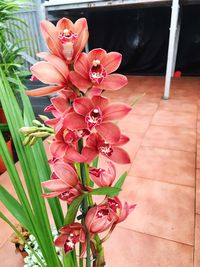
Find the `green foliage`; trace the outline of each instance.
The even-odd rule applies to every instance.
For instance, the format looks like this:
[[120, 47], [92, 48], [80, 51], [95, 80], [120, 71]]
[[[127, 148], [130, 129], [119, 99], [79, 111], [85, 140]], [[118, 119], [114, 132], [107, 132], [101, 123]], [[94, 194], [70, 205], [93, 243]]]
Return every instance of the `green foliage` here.
[[102, 187], [94, 189], [93, 190], [89, 192], [89, 194], [94, 195], [103, 195], [114, 196], [118, 194], [121, 190], [120, 188], [114, 187]]
[[[27, 2], [18, 0], [0, 0], [0, 66], [6, 75], [12, 77], [15, 72], [21, 70], [24, 63], [24, 59], [23, 61], [19, 54], [25, 50], [21, 45], [22, 40], [18, 38], [17, 33], [19, 30], [24, 32], [24, 28], [28, 25], [15, 15], [16, 12], [20, 10], [20, 8], [27, 6]], [[8, 39], [9, 34], [12, 38], [14, 41], [15, 39], [14, 43], [10, 43]]]
[[[49, 179], [50, 175], [50, 171], [49, 167], [42, 143], [38, 142], [33, 148], [23, 146], [23, 136], [19, 133], [19, 129], [25, 124], [32, 123], [33, 117], [33, 112], [28, 98], [24, 93], [24, 89], [21, 85], [22, 102], [24, 106], [23, 113], [21, 110], [11, 87], [3, 71], [0, 68], [0, 99], [6, 116], [8, 121], [9, 128], [11, 132], [14, 144], [17, 152], [26, 186], [27, 194], [26, 194], [19, 175], [5, 145], [3, 138], [0, 139], [0, 153], [2, 156], [8, 171], [9, 175], [18, 197], [19, 202], [15, 200], [5, 188], [1, 187], [0, 194], [0, 200], [7, 208], [36, 238], [48, 267], [57, 267], [61, 266], [60, 262], [57, 255], [54, 247], [50, 225], [44, 200], [42, 196], [41, 181]], [[60, 205], [57, 199], [51, 199], [49, 203], [51, 209], [54, 216], [55, 223], [58, 229], [63, 225], [63, 217]], [[16, 117], [12, 117], [14, 113]]]

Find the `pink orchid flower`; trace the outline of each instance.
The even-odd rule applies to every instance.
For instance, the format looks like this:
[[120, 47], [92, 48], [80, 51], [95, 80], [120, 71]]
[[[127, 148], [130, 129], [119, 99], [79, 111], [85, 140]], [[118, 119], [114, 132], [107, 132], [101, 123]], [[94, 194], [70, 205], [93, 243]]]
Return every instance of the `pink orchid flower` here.
[[110, 104], [108, 98], [101, 96], [94, 96], [90, 99], [89, 97], [80, 97], [75, 99], [73, 103], [73, 108], [75, 112], [68, 113], [65, 117], [64, 122], [64, 126], [72, 130], [77, 130], [82, 128], [86, 128], [91, 132], [94, 128], [107, 142], [116, 143], [119, 139], [121, 134], [119, 129], [117, 125], [111, 122], [113, 120], [117, 120], [122, 118], [126, 116], [131, 109], [128, 105], [122, 103], [118, 103]]
[[44, 53], [42, 53], [38, 54], [48, 61], [42, 61], [38, 62], [35, 64], [30, 68], [32, 73], [36, 78], [44, 83], [48, 84], [52, 84], [52, 85], [35, 89], [33, 90], [28, 90], [27, 89], [26, 94], [30, 96], [43, 96], [51, 94], [59, 91], [63, 89], [67, 89], [68, 87], [68, 79], [69, 71], [68, 66], [65, 61], [58, 57], [57, 56]]
[[[51, 180], [45, 181], [41, 183], [43, 187], [51, 191], [53, 191], [52, 193], [48, 193], [48, 195], [42, 195], [45, 197], [55, 197], [60, 195], [66, 192], [69, 192], [72, 188], [76, 188], [76, 187], [79, 183], [79, 179], [77, 174], [74, 168], [70, 165], [66, 163], [62, 162], [56, 162], [54, 165], [53, 170], [54, 168], [54, 173]], [[79, 191], [79, 187], [77, 187], [77, 191], [78, 189]]]
[[70, 79], [73, 84], [81, 90], [85, 92], [90, 88], [94, 86], [100, 89], [111, 90], [117, 90], [121, 88], [127, 84], [127, 79], [124, 75], [116, 74], [109, 74], [117, 70], [121, 62], [122, 57], [120, 53], [114, 52], [107, 53], [106, 51], [100, 48], [91, 50], [88, 54], [84, 53], [80, 54], [75, 61], [74, 66], [74, 71], [70, 71]]
[[59, 231], [61, 234], [62, 235], [58, 236], [54, 242], [55, 246], [59, 247], [64, 248], [64, 252], [67, 254], [69, 252], [75, 249], [75, 245], [78, 243], [81, 243], [82, 245], [82, 249], [80, 257], [83, 257], [84, 253], [85, 255], [86, 247], [86, 239], [84, 227], [79, 223], [76, 222], [69, 225], [67, 225], [61, 228]]
[[100, 168], [92, 168], [92, 166], [89, 170], [90, 176], [91, 178], [95, 183], [97, 185], [100, 187], [102, 187], [111, 186], [114, 181], [116, 177], [116, 170], [115, 166], [111, 161], [107, 161], [106, 163], [108, 167], [107, 170]]
[[106, 205], [102, 204], [90, 208], [86, 215], [85, 219], [85, 223], [88, 230], [91, 235], [103, 232], [109, 229], [117, 219], [116, 213]]
[[87, 42], [89, 36], [87, 22], [85, 18], [80, 18], [74, 23], [70, 20], [66, 18], [61, 18], [57, 23], [55, 27], [50, 21], [43, 20], [41, 23], [41, 31], [49, 49], [52, 54], [65, 60], [67, 64], [71, 64], [74, 60], [77, 55], [81, 53], [85, 46]]
[[127, 202], [125, 202], [123, 207], [122, 204], [118, 197], [113, 197], [115, 198], [107, 198], [106, 200], [106, 204], [114, 211], [118, 218], [117, 219], [115, 223], [117, 224], [125, 220], [130, 213], [131, 212], [133, 211], [136, 206], [136, 204], [132, 205], [127, 205], [129, 204]]
[[[61, 189], [57, 188], [56, 191], [47, 193], [43, 193], [42, 196], [46, 198], [52, 198], [57, 197], [63, 201], [65, 201], [69, 204], [71, 204], [73, 201], [75, 199], [82, 194], [83, 194], [83, 189], [81, 183], [78, 183], [75, 187], [71, 187], [64, 189], [63, 187], [59, 188]], [[45, 184], [43, 184], [44, 189], [45, 188]], [[58, 177], [55, 179], [59, 179]]]
[[77, 143], [79, 139], [83, 137], [89, 133], [87, 130], [72, 131], [64, 128], [62, 127], [56, 134], [54, 139], [50, 146], [50, 151], [54, 159], [55, 158], [63, 158], [67, 161], [74, 162], [84, 162], [86, 161], [86, 157], [78, 152], [78, 145]]
[[119, 146], [126, 144], [129, 140], [129, 138], [124, 135], [121, 135], [119, 141], [116, 143], [109, 143], [104, 140], [99, 134], [91, 133], [93, 134], [90, 134], [86, 141], [86, 146], [83, 148], [82, 153], [87, 159], [87, 163], [90, 163], [100, 154], [117, 163], [122, 164], [126, 164], [130, 163], [130, 158], [127, 152]]
[[43, 110], [46, 112], [51, 112], [52, 114], [55, 118], [51, 119], [45, 120], [45, 124], [51, 127], [55, 127], [55, 132], [57, 132], [62, 128], [63, 124], [63, 119], [65, 115], [67, 113], [72, 111], [72, 107], [70, 106], [69, 101], [74, 99], [76, 98], [76, 94], [73, 91], [69, 90], [62, 90], [57, 97], [53, 97], [50, 99], [51, 103], [52, 104], [48, 106]]

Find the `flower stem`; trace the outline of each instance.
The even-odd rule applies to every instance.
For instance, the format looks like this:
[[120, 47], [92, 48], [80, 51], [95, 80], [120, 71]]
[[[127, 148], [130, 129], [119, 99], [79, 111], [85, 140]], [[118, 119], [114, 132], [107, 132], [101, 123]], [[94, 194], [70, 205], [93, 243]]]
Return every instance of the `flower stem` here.
[[[90, 179], [89, 181], [88, 165], [85, 163], [80, 163], [80, 167], [81, 181], [84, 189], [86, 190], [86, 186], [89, 185]], [[84, 225], [86, 232], [87, 247], [86, 252], [87, 253], [86, 260], [86, 267], [91, 267], [91, 258], [90, 241], [89, 234], [85, 224], [85, 218], [84, 218], [82, 220], [83, 227]], [[82, 210], [84, 217], [85, 217], [86, 214], [88, 210], [88, 199], [86, 198], [84, 198], [82, 202]], [[83, 139], [80, 139], [78, 143], [79, 147], [79, 152], [81, 153], [83, 146]]]
[[102, 267], [106, 265], [104, 255], [104, 251], [101, 240], [100, 239], [98, 235], [97, 234], [94, 238], [95, 242], [95, 255], [93, 251], [93, 255], [95, 259], [95, 260], [93, 264], [93, 267]]

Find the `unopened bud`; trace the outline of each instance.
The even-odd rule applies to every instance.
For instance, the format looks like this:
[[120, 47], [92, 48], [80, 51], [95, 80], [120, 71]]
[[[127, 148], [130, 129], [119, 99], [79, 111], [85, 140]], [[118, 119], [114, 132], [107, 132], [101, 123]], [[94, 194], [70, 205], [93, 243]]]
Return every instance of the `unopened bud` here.
[[20, 128], [19, 131], [24, 134], [28, 134], [38, 131], [38, 128], [33, 126], [31, 127], [27, 127], [29, 126], [25, 127], [27, 126]]
[[32, 121], [35, 126], [40, 126], [38, 127], [44, 126], [41, 122], [37, 120], [34, 120]]
[[31, 140], [31, 137], [30, 136], [26, 136], [23, 141], [23, 145], [25, 146], [28, 145]]
[[50, 135], [49, 133], [45, 132], [34, 132], [36, 133], [32, 133], [31, 136], [39, 138], [46, 137]]
[[32, 138], [31, 141], [27, 144], [31, 146], [35, 144], [37, 140], [37, 138], [33, 136], [34, 137], [30, 137]]
[[49, 118], [47, 116], [43, 115], [39, 115], [39, 118], [43, 121], [49, 120]]

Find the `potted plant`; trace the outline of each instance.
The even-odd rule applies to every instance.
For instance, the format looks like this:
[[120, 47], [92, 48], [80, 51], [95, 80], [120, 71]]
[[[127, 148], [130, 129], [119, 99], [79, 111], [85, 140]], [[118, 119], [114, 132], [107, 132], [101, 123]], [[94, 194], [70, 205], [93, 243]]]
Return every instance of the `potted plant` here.
[[[7, 147], [12, 158], [13, 158], [12, 141], [11, 135], [7, 123], [0, 123], [0, 131], [2, 132], [4, 139], [6, 142]], [[6, 167], [1, 156], [0, 157], [0, 174], [1, 174], [6, 171]], [[3, 112], [4, 118], [3, 116], [4, 121], [5, 120], [5, 116]], [[1, 110], [3, 111], [3, 109]]]

